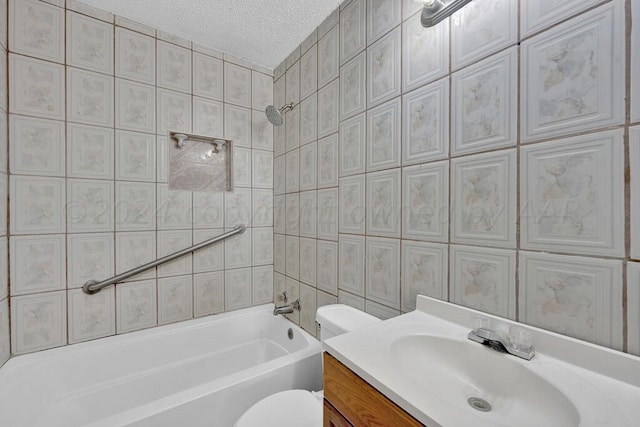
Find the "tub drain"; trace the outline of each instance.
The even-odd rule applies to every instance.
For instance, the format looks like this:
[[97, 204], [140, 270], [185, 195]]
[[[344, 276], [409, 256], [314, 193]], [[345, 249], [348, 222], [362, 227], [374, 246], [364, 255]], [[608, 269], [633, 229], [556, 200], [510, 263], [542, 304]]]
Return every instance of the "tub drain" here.
[[476, 397], [469, 397], [467, 400], [468, 404], [474, 409], [483, 412], [488, 412], [492, 410], [492, 407], [490, 403], [483, 399]]

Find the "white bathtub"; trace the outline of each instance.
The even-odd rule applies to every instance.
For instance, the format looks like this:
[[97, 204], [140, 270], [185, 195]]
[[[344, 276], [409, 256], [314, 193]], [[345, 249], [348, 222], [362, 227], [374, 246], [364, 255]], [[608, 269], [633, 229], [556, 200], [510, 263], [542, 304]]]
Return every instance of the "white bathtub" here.
[[[274, 392], [295, 388], [318, 390], [322, 387], [321, 347], [318, 341], [282, 317], [272, 315], [273, 304], [261, 306], [36, 353], [13, 358], [0, 369], [0, 426], [13, 427], [67, 427], [80, 426], [103, 427], [130, 426], [164, 427], [231, 426], [253, 403]], [[287, 338], [289, 328], [293, 330], [293, 339]], [[286, 416], [287, 409], [282, 407], [282, 416]]]

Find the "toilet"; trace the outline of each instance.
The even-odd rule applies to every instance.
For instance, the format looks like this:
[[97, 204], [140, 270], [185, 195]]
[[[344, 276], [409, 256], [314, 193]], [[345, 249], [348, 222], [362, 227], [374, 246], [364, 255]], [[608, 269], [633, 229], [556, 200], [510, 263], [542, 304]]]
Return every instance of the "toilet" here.
[[[259, 401], [250, 408], [239, 418], [233, 427], [321, 427], [323, 423], [323, 391], [313, 392], [305, 390], [286, 390], [269, 396]], [[367, 327], [376, 323], [381, 320], [347, 305], [339, 304], [334, 304], [317, 308], [316, 320], [320, 327], [320, 337], [322, 344], [327, 339], [335, 336]]]

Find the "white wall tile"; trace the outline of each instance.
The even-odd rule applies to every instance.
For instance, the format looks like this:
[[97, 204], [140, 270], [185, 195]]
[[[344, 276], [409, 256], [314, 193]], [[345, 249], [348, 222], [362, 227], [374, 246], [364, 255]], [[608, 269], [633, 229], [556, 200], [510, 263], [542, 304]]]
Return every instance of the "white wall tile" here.
[[[222, 270], [224, 269], [224, 245], [220, 244], [216, 245], [213, 245], [200, 249], [193, 254], [193, 267], [194, 273], [203, 273]], [[224, 233], [224, 229], [207, 229], [205, 230], [194, 230], [193, 235], [193, 243], [196, 244]]]
[[199, 96], [219, 100], [223, 100], [223, 61], [200, 53], [193, 53], [193, 94]]
[[262, 111], [252, 111], [252, 126], [251, 130], [252, 142], [252, 148], [256, 149], [272, 151], [274, 150], [274, 128], [267, 119], [265, 113]]
[[131, 82], [120, 79], [116, 79], [115, 86], [116, 99], [115, 128], [154, 134], [156, 131], [156, 100], [155, 87], [138, 83]]
[[338, 188], [328, 188], [330, 189], [318, 190], [317, 197], [317, 237], [320, 239], [334, 240], [335, 242], [338, 238]]
[[400, 309], [400, 239], [375, 238], [366, 236], [366, 295], [367, 299], [372, 300], [396, 309]]
[[65, 176], [65, 130], [63, 122], [11, 115], [9, 131], [10, 151], [10, 169], [12, 173], [30, 175]]
[[473, 244], [516, 249], [516, 230], [517, 208], [516, 204], [517, 182], [516, 168], [517, 154], [515, 149], [505, 150], [453, 159], [451, 163], [452, 171], [451, 196], [451, 210], [452, 214], [451, 239], [453, 243]]
[[66, 292], [60, 291], [39, 294], [11, 297], [11, 352], [15, 355], [61, 346], [67, 344]]
[[622, 349], [622, 265], [620, 261], [525, 252], [520, 252], [519, 281], [519, 314], [520, 320], [532, 325], [617, 349]]
[[317, 144], [315, 143], [314, 143], [301, 147], [299, 152], [300, 158], [300, 190], [308, 190], [317, 188]]
[[251, 305], [252, 291], [251, 268], [242, 268], [244, 269], [228, 270], [225, 271], [225, 310], [232, 310], [247, 307]]
[[80, 289], [69, 290], [67, 295], [68, 301], [68, 324], [69, 342], [70, 344], [104, 337], [116, 334], [115, 303], [115, 287], [111, 286], [101, 290], [99, 293], [91, 295], [86, 294]]
[[300, 313], [300, 326], [304, 329], [312, 334], [315, 334], [316, 328], [315, 320], [316, 314], [316, 289], [301, 283], [300, 286], [300, 302], [301, 306]]
[[334, 187], [338, 185], [338, 134], [334, 134], [318, 141], [318, 152], [317, 156], [318, 164], [318, 178], [317, 180], [318, 188]]
[[251, 187], [252, 179], [252, 170], [251, 166], [252, 160], [252, 154], [250, 149], [240, 148], [236, 147], [233, 151], [233, 183], [235, 187]]
[[225, 193], [225, 227], [234, 227], [239, 224], [250, 225], [251, 217], [251, 189], [239, 188], [232, 193]]
[[317, 127], [318, 123], [317, 121], [318, 117], [317, 108], [317, 93], [314, 92], [314, 94], [305, 99], [300, 106], [300, 144], [303, 145], [313, 142], [317, 139]]
[[448, 300], [448, 247], [444, 244], [417, 242], [403, 240], [401, 256], [402, 266], [401, 279], [402, 311], [409, 311], [415, 310], [417, 294], [423, 295], [444, 300]]
[[107, 127], [113, 127], [114, 121], [114, 79], [104, 75], [73, 68], [67, 68], [67, 120], [74, 122]]
[[[289, 300], [292, 301], [298, 300], [300, 297], [300, 282], [295, 279], [286, 276], [285, 281], [285, 287]], [[291, 314], [287, 314], [286, 317], [291, 321], [299, 325], [300, 313], [299, 311], [295, 311]]]
[[224, 271], [199, 274], [195, 274], [193, 279], [194, 307], [194, 316], [199, 317], [219, 313], [224, 311]]
[[370, 44], [391, 29], [400, 24], [402, 16], [401, 6], [401, 2], [396, 0], [367, 0], [367, 43]]
[[400, 97], [367, 111], [367, 172], [371, 171], [400, 166], [401, 160], [400, 154], [401, 150], [401, 99]]
[[286, 180], [286, 192], [288, 193], [295, 192], [299, 191], [299, 151], [300, 150], [296, 149], [286, 154], [285, 160]]
[[452, 152], [457, 155], [510, 146], [515, 146], [517, 139], [517, 118], [516, 114], [517, 98], [517, 52], [515, 47], [477, 63], [454, 74], [452, 78], [452, 101], [455, 105], [452, 109]]
[[251, 150], [252, 160], [252, 179], [251, 186], [254, 188], [266, 188], [270, 189], [273, 188], [273, 156], [272, 152], [256, 150]]
[[627, 265], [627, 337], [628, 335], [627, 348], [628, 352], [640, 356], [640, 263], [630, 261]]
[[[116, 250], [116, 273], [119, 274], [152, 261], [156, 259], [156, 234], [153, 230], [143, 232], [117, 232], [115, 244]], [[154, 278], [156, 274], [155, 269], [151, 269], [145, 272], [140, 273], [127, 280], [131, 281]]]
[[286, 118], [284, 122], [286, 143], [286, 149], [287, 151], [295, 149], [300, 146], [300, 108], [295, 108], [286, 114]]
[[400, 28], [397, 28], [372, 45], [367, 50], [367, 104], [369, 108], [392, 98], [401, 93], [401, 35]]
[[192, 119], [192, 101], [190, 95], [163, 89], [157, 89], [157, 134], [166, 135], [170, 131], [175, 131], [190, 132]]
[[402, 238], [443, 242], [448, 242], [449, 214], [448, 206], [449, 188], [449, 164], [445, 161], [432, 163], [403, 168], [403, 215]]
[[264, 111], [267, 105], [273, 104], [273, 77], [254, 71], [251, 72], [252, 79], [251, 84], [252, 96], [252, 108], [257, 110]]
[[116, 230], [120, 231], [141, 230], [151, 230], [156, 228], [156, 191], [155, 184], [151, 183], [133, 182], [124, 182], [118, 181], [116, 184], [116, 191], [115, 195], [116, 205]]
[[449, 79], [443, 79], [439, 81], [411, 92], [402, 96], [402, 127], [402, 164], [405, 165], [446, 158], [449, 153]]
[[274, 200], [273, 191], [260, 189], [252, 189], [252, 207], [253, 211], [252, 216], [252, 225], [255, 227], [272, 227], [274, 224]]
[[339, 121], [339, 101], [340, 97], [338, 80], [334, 80], [328, 85], [318, 91], [318, 117], [317, 121], [318, 131], [318, 137], [321, 138], [338, 131]]
[[39, 236], [30, 236], [10, 237], [11, 280], [10, 293], [12, 297], [17, 295], [32, 294], [40, 292], [64, 290], [66, 286], [65, 267], [65, 240], [63, 235], [43, 235]]
[[65, 198], [64, 179], [60, 178], [44, 178], [21, 176], [10, 176], [10, 190], [13, 201], [10, 206], [12, 220], [10, 226], [12, 234], [65, 233], [64, 202]]
[[251, 70], [226, 62], [224, 63], [224, 101], [249, 108], [251, 107]]
[[317, 45], [315, 44], [301, 57], [300, 64], [300, 97], [303, 101], [310, 95], [316, 92], [317, 88], [318, 78], [317, 80], [318, 66]]
[[517, 42], [518, 9], [517, 2], [510, 0], [486, 0], [488, 1], [471, 3], [454, 14], [451, 19], [452, 23], [451, 37], [452, 41], [452, 66], [454, 70], [462, 67], [513, 44]]
[[366, 181], [366, 231], [367, 235], [391, 237], [400, 238], [401, 214], [401, 169], [397, 168], [379, 172], [367, 174]]
[[0, 365], [3, 365], [9, 358], [11, 353], [10, 342], [10, 328], [9, 323], [10, 316], [8, 304], [8, 299], [3, 299], [5, 300], [0, 300]]
[[273, 301], [274, 279], [273, 265], [265, 265], [267, 266], [252, 267], [252, 298], [253, 304], [265, 304]]
[[116, 317], [117, 333], [123, 333], [151, 327], [157, 325], [157, 292], [155, 280], [147, 280], [130, 283], [120, 284], [116, 287]]
[[316, 282], [316, 239], [301, 238], [299, 243], [300, 257], [300, 281], [310, 285], [315, 286]]
[[67, 40], [66, 61], [67, 65], [81, 68], [106, 74], [113, 74], [114, 70], [114, 27], [113, 25], [72, 12], [68, 11], [66, 18], [67, 31], [66, 36]]
[[8, 297], [9, 293], [9, 283], [8, 279], [9, 267], [9, 261], [8, 257], [9, 251], [8, 237], [0, 237], [0, 301]]
[[314, 190], [300, 193], [300, 235], [306, 237], [315, 238], [317, 234], [317, 192]]
[[[192, 234], [191, 230], [170, 230], [166, 231], [157, 231], [157, 246], [158, 256], [161, 257], [177, 252], [192, 245]], [[174, 260], [158, 266], [157, 271], [158, 277], [163, 277], [183, 275], [192, 273], [192, 255], [188, 254]]]
[[68, 123], [67, 126], [67, 176], [72, 177], [81, 178], [114, 179], [114, 133], [113, 129]]
[[365, 175], [356, 175], [356, 176], [341, 178], [339, 189], [339, 229], [340, 233], [350, 233], [365, 234], [366, 213], [365, 194], [366, 196]]
[[114, 196], [114, 183], [109, 181], [74, 179], [67, 179], [67, 200], [66, 204], [67, 224], [67, 231], [71, 233], [78, 232], [106, 232], [114, 230], [114, 208], [113, 204]]
[[340, 62], [342, 65], [358, 53], [366, 48], [366, 0], [356, 0], [349, 3], [340, 13]]
[[355, 308], [361, 311], [365, 311], [365, 301], [364, 297], [357, 296], [341, 290], [340, 289], [338, 297], [338, 303], [347, 305]]
[[521, 37], [526, 37], [545, 28], [557, 23], [571, 16], [581, 12], [599, 3], [602, 0], [540, 0], [534, 2], [528, 1], [521, 4], [520, 22], [521, 24]]
[[64, 39], [65, 40], [64, 10], [60, 8], [46, 4], [40, 1], [30, 0], [10, 0], [9, 5], [9, 47], [11, 51], [52, 61], [63, 63], [65, 59]]
[[290, 236], [286, 236], [285, 249], [285, 269], [286, 275], [295, 279], [299, 279], [300, 265], [299, 237]]
[[365, 237], [342, 234], [340, 234], [339, 239], [338, 288], [364, 297], [365, 289]]
[[224, 121], [225, 137], [232, 140], [236, 147], [251, 147], [251, 110], [244, 108], [231, 105], [225, 104], [224, 113]]
[[273, 236], [273, 228], [269, 227], [261, 228], [251, 228], [252, 240], [249, 248], [244, 247], [242, 250], [247, 252], [251, 251], [251, 263], [253, 266], [268, 265], [273, 263], [273, 247], [274, 243]]
[[394, 309], [384, 305], [374, 302], [370, 300], [365, 300], [365, 312], [381, 320], [387, 320], [396, 316], [401, 315], [400, 310]]
[[[245, 267], [250, 267], [252, 263], [252, 228], [247, 228], [244, 233], [240, 234], [228, 239], [224, 243], [225, 269]], [[259, 234], [258, 239], [264, 239], [264, 236], [260, 235]]]
[[58, 120], [65, 120], [65, 75], [63, 66], [17, 55], [11, 54], [9, 58], [9, 112]]
[[420, 14], [417, 14], [403, 23], [402, 44], [403, 90], [407, 91], [418, 87], [428, 82], [441, 78], [449, 72], [449, 20], [445, 19], [435, 26], [428, 28], [423, 27], [421, 23]]
[[77, 288], [81, 287], [89, 280], [102, 280], [113, 276], [115, 267], [114, 252], [114, 233], [85, 233], [81, 234], [69, 234], [67, 237], [67, 288]]
[[624, 123], [624, 8], [621, 1], [614, 1], [570, 20], [523, 42], [521, 47], [521, 135], [523, 140], [528, 141]]
[[337, 280], [338, 270], [338, 243], [329, 241], [319, 240], [318, 239], [316, 247], [317, 258], [316, 265], [316, 284], [318, 289], [321, 289], [333, 295], [336, 295], [338, 291], [338, 284]]
[[159, 87], [189, 93], [191, 93], [192, 87], [192, 64], [191, 51], [187, 49], [162, 41], [157, 41], [157, 83]]
[[339, 177], [355, 174], [364, 173], [366, 166], [366, 114], [363, 113], [340, 123], [339, 144]]
[[194, 228], [222, 228], [224, 225], [224, 194], [217, 192], [193, 192], [193, 222]]
[[344, 120], [356, 114], [363, 112], [366, 106], [366, 54], [363, 52], [341, 67], [340, 72], [341, 76], [340, 81], [340, 120]]
[[285, 274], [286, 270], [286, 236], [279, 234], [274, 234], [274, 271], [279, 272], [277, 273]]
[[116, 27], [115, 32], [115, 43], [116, 47], [115, 64], [115, 76], [138, 81], [149, 84], [155, 84], [156, 80], [156, 52], [155, 39], [120, 27]]
[[338, 76], [339, 72], [339, 28], [336, 26], [318, 41], [318, 87], [320, 88]]
[[624, 185], [624, 150], [622, 140], [623, 130], [614, 130], [522, 147], [520, 156], [521, 179], [520, 192], [521, 229], [521, 247], [527, 249], [545, 250], [578, 254], [624, 256], [624, 206], [622, 189]]
[[165, 324], [185, 320], [193, 318], [193, 288], [191, 276], [178, 276], [158, 280], [158, 324]]
[[115, 175], [117, 180], [124, 180], [154, 182], [156, 175], [156, 138], [152, 135], [118, 130], [116, 133], [116, 168]]
[[286, 103], [298, 104], [300, 100], [300, 82], [301, 78], [300, 71], [301, 71], [300, 62], [296, 62], [286, 71], [285, 78], [285, 95]]
[[494, 249], [468, 246], [450, 245], [450, 301], [465, 306], [507, 318], [514, 319], [516, 314], [516, 287], [515, 283], [516, 267], [516, 252], [512, 250]]

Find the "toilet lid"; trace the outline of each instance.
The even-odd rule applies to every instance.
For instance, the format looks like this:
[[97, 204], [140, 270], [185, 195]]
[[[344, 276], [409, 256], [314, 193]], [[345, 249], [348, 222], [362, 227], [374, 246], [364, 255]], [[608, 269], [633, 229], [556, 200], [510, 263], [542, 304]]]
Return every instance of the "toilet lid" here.
[[304, 390], [288, 390], [271, 395], [259, 401], [246, 411], [235, 424], [235, 427], [322, 427], [323, 414], [322, 403], [311, 392]]

